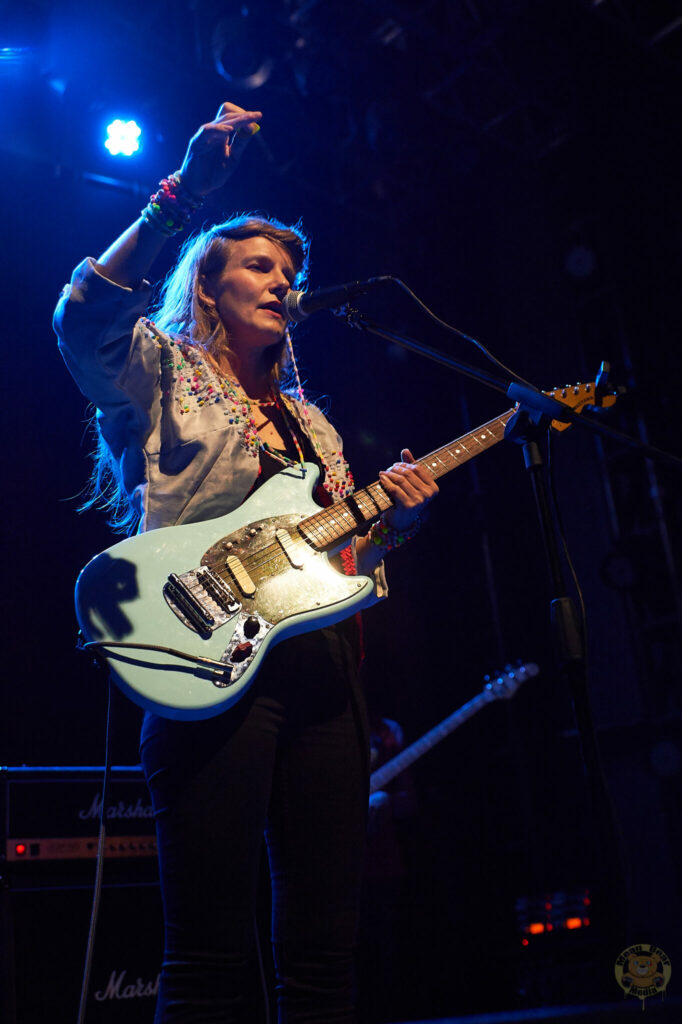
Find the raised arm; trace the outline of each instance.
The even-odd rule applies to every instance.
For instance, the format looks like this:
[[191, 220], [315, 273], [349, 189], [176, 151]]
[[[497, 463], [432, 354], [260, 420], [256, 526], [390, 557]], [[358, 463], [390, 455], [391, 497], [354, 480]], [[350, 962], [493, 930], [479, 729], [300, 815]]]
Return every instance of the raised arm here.
[[[223, 186], [235, 169], [248, 142], [259, 129], [262, 114], [258, 111], [247, 111], [232, 103], [226, 102], [221, 105], [215, 120], [202, 125], [190, 141], [179, 175], [181, 196], [191, 208], [198, 206], [206, 195]], [[144, 213], [97, 259], [97, 265], [102, 274], [116, 284], [136, 289], [146, 277], [172, 231], [164, 231], [155, 219]]]

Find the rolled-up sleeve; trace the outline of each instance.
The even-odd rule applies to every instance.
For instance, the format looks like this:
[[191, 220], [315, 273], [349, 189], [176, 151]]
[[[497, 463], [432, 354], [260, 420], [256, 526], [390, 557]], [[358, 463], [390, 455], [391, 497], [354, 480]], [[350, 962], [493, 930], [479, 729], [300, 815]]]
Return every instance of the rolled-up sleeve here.
[[150, 300], [151, 288], [146, 281], [138, 290], [122, 287], [108, 280], [99, 270], [95, 261], [89, 257], [75, 269], [70, 282], [62, 291], [54, 316], [53, 324], [59, 340], [59, 347], [68, 368], [82, 393], [100, 409], [125, 402], [126, 397], [119, 383], [125, 372], [130, 356], [134, 328], [138, 318], [145, 312]]

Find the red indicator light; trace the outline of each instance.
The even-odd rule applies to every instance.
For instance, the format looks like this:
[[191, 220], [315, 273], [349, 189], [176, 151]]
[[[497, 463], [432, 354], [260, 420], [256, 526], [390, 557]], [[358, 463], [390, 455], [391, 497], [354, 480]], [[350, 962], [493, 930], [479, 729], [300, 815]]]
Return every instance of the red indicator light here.
[[587, 906], [591, 905], [591, 901], [589, 897], [585, 897], [583, 900], [583, 904], [586, 906]]
[[550, 902], [546, 902], [545, 905], [545, 909], [547, 910], [551, 910], [552, 908], [552, 903]]
[[545, 925], [540, 922], [533, 922], [528, 926], [528, 930], [530, 934], [539, 934], [545, 931]]
[[588, 918], [583, 918], [583, 926], [588, 927], [590, 926], [590, 919]]
[[22, 843], [15, 844], [15, 852], [17, 856], [24, 856], [27, 851], [26, 845]]
[[565, 927], [570, 930], [576, 929], [582, 927], [583, 923], [582, 919], [577, 917], [573, 917], [565, 919]]
[[546, 927], [546, 931], [548, 931], [548, 932], [553, 930], [553, 924], [549, 923], [547, 923]]
[[524, 938], [522, 940], [522, 945], [527, 946], [529, 945], [528, 939]]

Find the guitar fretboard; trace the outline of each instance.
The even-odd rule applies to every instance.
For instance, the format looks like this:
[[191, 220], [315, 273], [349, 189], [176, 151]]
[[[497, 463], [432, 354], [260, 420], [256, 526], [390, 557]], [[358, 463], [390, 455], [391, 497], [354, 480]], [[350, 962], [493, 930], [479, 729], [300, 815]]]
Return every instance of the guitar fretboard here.
[[[320, 511], [299, 524], [298, 529], [309, 544], [317, 550], [323, 550], [337, 545], [356, 531], [360, 526], [377, 518], [381, 513], [392, 506], [393, 502], [378, 480], [342, 501]], [[424, 466], [434, 478], [439, 478], [502, 440], [505, 428], [516, 409], [512, 408], [494, 419], [439, 449], [418, 460], [418, 464]]]

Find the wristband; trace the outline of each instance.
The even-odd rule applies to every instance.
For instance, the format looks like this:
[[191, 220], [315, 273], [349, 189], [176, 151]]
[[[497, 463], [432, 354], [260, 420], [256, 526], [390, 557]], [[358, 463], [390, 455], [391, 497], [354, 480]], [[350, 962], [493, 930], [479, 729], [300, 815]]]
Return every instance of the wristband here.
[[191, 215], [203, 205], [203, 198], [194, 196], [186, 189], [182, 183], [180, 172], [176, 172], [168, 177], [161, 180], [158, 191], [150, 197], [149, 203], [141, 212], [142, 219], [152, 227], [169, 237], [183, 230], [190, 221]]
[[370, 542], [378, 548], [382, 553], [386, 553], [404, 544], [418, 533], [421, 526], [421, 521], [419, 516], [412, 525], [402, 530], [398, 530], [388, 524], [383, 515], [371, 526], [368, 535]]

